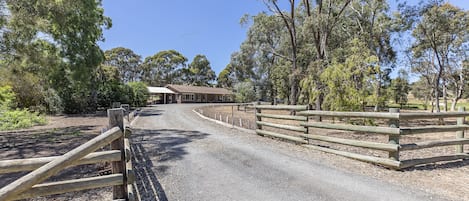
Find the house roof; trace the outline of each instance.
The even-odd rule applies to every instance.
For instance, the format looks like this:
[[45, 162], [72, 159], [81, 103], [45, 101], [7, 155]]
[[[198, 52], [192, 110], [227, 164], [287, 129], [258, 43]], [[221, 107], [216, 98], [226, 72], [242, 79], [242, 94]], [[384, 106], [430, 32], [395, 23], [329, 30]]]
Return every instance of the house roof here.
[[175, 92], [165, 87], [147, 87], [149, 92], [149, 93], [156, 94], [175, 94]]
[[168, 84], [170, 85], [166, 85], [166, 87], [176, 92], [177, 93], [188, 93], [207, 94], [211, 94], [226, 95], [230, 95], [234, 93], [224, 88], [205, 87], [197, 86], [180, 85], [176, 85]]

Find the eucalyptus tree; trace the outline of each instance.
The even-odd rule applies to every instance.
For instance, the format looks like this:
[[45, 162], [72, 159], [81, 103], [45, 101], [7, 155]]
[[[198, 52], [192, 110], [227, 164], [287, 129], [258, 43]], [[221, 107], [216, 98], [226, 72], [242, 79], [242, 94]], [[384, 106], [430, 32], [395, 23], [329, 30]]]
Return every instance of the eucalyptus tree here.
[[434, 97], [437, 112], [440, 112], [439, 103], [439, 98], [442, 93], [440, 92], [439, 88], [443, 88], [443, 95], [446, 100], [446, 82], [445, 75], [450, 68], [451, 59], [454, 58], [455, 52], [463, 47], [463, 44], [467, 43], [469, 38], [468, 36], [469, 18], [468, 12], [454, 6], [448, 3], [441, 3], [438, 1], [423, 6], [420, 8], [417, 16], [413, 21], [415, 26], [412, 32], [412, 36], [416, 39], [412, 47], [413, 56], [418, 59], [427, 56], [429, 53], [434, 59], [430, 60], [431, 64], [426, 67], [435, 68], [435, 76], [433, 81]]
[[142, 80], [151, 86], [163, 86], [167, 84], [173, 84], [178, 83], [178, 78], [182, 69], [186, 67], [186, 63], [188, 59], [180, 53], [175, 50], [168, 50], [164, 51], [161, 51], [152, 56], [146, 57], [142, 64], [143, 71], [143, 75]]
[[315, 49], [316, 60], [309, 64], [309, 76], [305, 77], [305, 80], [302, 80], [303, 88], [312, 90], [310, 93], [316, 105], [316, 109], [320, 110], [322, 106], [325, 93], [325, 87], [319, 78], [322, 73], [331, 61], [330, 58], [331, 51], [335, 48], [330, 44], [334, 37], [334, 32], [338, 31], [340, 27], [338, 25], [342, 23], [343, 20], [347, 18], [344, 14], [352, 1], [353, 0], [341, 0], [337, 1], [333, 0], [319, 1], [303, 0], [302, 5], [306, 16], [303, 28], [303, 35], [312, 39], [313, 48]]
[[139, 81], [142, 73], [141, 64], [141, 56], [135, 53], [130, 49], [122, 47], [118, 47], [108, 50], [104, 52], [105, 58], [104, 64], [110, 66], [116, 67], [119, 72], [121, 82], [127, 83], [128, 82]]
[[284, 11], [280, 8], [278, 0], [264, 0], [265, 5], [269, 8], [269, 10], [279, 17], [283, 22], [284, 27], [288, 34], [289, 44], [289, 48], [288, 54], [284, 55], [277, 55], [283, 57], [291, 62], [291, 66], [289, 70], [289, 83], [290, 87], [289, 104], [296, 105], [298, 100], [299, 90], [299, 76], [302, 72], [298, 68], [298, 31], [298, 23], [296, 15], [296, 0], [288, 0], [288, 11]]
[[432, 98], [433, 91], [432, 93], [431, 83], [427, 82], [427, 81], [424, 77], [420, 77], [420, 79], [414, 82], [410, 85], [411, 91], [410, 91], [413, 96], [418, 99], [424, 101], [424, 110], [427, 110], [428, 108], [428, 103], [430, 99], [431, 96]]
[[231, 65], [229, 63], [219, 74], [217, 77], [217, 87], [228, 88], [232, 88], [233, 86], [232, 69]]
[[246, 16], [243, 21], [252, 20], [252, 24], [249, 28], [246, 39], [243, 43], [249, 44], [254, 48], [255, 52], [253, 57], [254, 61], [253, 71], [255, 75], [255, 83], [259, 88], [260, 93], [264, 95], [260, 97], [267, 97], [273, 104], [276, 99], [278, 88], [284, 88], [289, 85], [277, 85], [276, 80], [278, 76], [273, 76], [274, 70], [281, 60], [289, 60], [285, 53], [284, 43], [285, 39], [284, 28], [281, 19], [276, 16], [262, 12], [252, 17]]
[[188, 69], [186, 72], [187, 76], [186, 74], [187, 83], [191, 85], [200, 86], [209, 86], [214, 82], [216, 78], [216, 74], [215, 73], [212, 69], [208, 60], [205, 55], [201, 55], [199, 54], [194, 57], [192, 62], [189, 64]]
[[10, 82], [21, 84], [17, 82], [17, 77], [30, 77], [35, 86], [40, 86], [46, 91], [51, 88], [57, 91], [65, 107], [65, 112], [73, 113], [96, 109], [97, 94], [96, 83], [96, 70], [103, 60], [104, 56], [96, 42], [103, 40], [103, 29], [111, 27], [111, 20], [104, 16], [100, 0], [87, 0], [79, 1], [67, 0], [59, 1], [37, 0], [6, 0], [6, 7], [8, 15], [5, 21], [5, 27], [2, 31], [3, 44], [5, 48], [2, 57], [7, 64], [11, 77]]
[[251, 80], [255, 79], [255, 76], [254, 69], [256, 65], [255, 57], [256, 51], [253, 45], [245, 42], [243, 42], [240, 47], [240, 50], [231, 54], [231, 57], [229, 65], [231, 68], [231, 72], [234, 79], [233, 80], [234, 84], [239, 82], [243, 82], [247, 80]]
[[334, 58], [331, 63], [320, 76], [321, 82], [323, 82], [328, 91], [325, 95], [325, 100], [324, 105], [328, 110], [351, 111], [364, 110], [372, 95], [370, 92], [369, 85], [370, 74], [372, 74], [376, 71], [378, 59], [367, 46], [366, 43], [356, 38], [346, 43], [348, 52], [344, 52], [345, 60], [341, 62], [341, 58]]
[[368, 47], [379, 60], [373, 81], [374, 83], [374, 91], [373, 103], [375, 107], [374, 111], [378, 111], [380, 105], [382, 106], [387, 98], [383, 89], [390, 79], [389, 75], [394, 67], [394, 63], [396, 58], [396, 54], [391, 44], [391, 35], [394, 33], [400, 31], [396, 27], [397, 20], [391, 15], [387, 1], [383, 0], [361, 0], [359, 1], [352, 1], [349, 11], [350, 13], [349, 29], [352, 30], [346, 33], [350, 37], [357, 37], [361, 40], [367, 42]]
[[459, 100], [463, 98], [467, 89], [467, 82], [469, 74], [469, 58], [468, 54], [469, 49], [466, 45], [462, 45], [460, 50], [456, 53], [452, 59], [450, 59], [450, 65], [445, 77], [448, 82], [448, 89], [452, 92], [452, 96], [451, 111], [456, 111], [456, 105]]
[[390, 90], [391, 98], [393, 99], [394, 103], [399, 104], [402, 109], [403, 105], [407, 104], [408, 100], [408, 94], [411, 89], [407, 72], [403, 69], [400, 69], [396, 78], [391, 81], [391, 85]]

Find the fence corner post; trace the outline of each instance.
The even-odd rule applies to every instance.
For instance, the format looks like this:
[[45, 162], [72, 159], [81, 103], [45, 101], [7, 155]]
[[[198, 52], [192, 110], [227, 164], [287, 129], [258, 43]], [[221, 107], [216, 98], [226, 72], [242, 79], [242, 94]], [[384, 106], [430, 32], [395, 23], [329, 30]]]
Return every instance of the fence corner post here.
[[[111, 163], [112, 172], [113, 174], [120, 173], [124, 175], [124, 180], [126, 180], [125, 171], [125, 160], [124, 139], [124, 136], [112, 142], [111, 143], [111, 150], [121, 150], [121, 161], [116, 161]], [[118, 127], [124, 134], [124, 112], [123, 108], [116, 108], [114, 109], [108, 109], [107, 111], [109, 122], [109, 128]], [[126, 185], [113, 186], [113, 199], [126, 199]], [[125, 185], [126, 181], [124, 181]]]
[[[389, 135], [388, 142], [390, 144], [399, 145], [400, 135]], [[400, 161], [399, 156], [399, 150], [395, 151], [389, 151], [389, 158], [396, 161]], [[390, 119], [389, 123], [389, 127], [395, 128], [399, 128], [400, 126], [400, 124], [399, 119]], [[400, 113], [400, 112], [399, 108], [389, 108], [389, 112], [392, 113]]]
[[[456, 153], [463, 153], [464, 149], [464, 145], [462, 144], [458, 145], [456, 145]], [[461, 139], [465, 137], [465, 135], [464, 131], [457, 131], [456, 133], [456, 137], [457, 139]], [[457, 119], [457, 125], [461, 125], [461, 126], [465, 124], [465, 117], [460, 117], [458, 118]], [[459, 107], [458, 110], [458, 112], [465, 112], [465, 107]]]

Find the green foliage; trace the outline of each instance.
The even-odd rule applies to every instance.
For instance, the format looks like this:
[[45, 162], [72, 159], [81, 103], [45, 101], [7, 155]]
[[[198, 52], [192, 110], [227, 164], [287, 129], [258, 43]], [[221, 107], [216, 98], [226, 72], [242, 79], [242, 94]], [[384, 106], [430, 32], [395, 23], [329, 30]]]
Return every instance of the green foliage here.
[[18, 109], [12, 110], [14, 102], [15, 96], [14, 92], [12, 91], [12, 87], [6, 85], [4, 86], [0, 86], [0, 130], [9, 130], [23, 128], [27, 128], [32, 126], [41, 124], [45, 124], [46, 122], [45, 118], [37, 112], [31, 112], [26, 109]]
[[[412, 67], [412, 71], [424, 77], [431, 86], [434, 92], [432, 97], [435, 101], [435, 105], [439, 105], [439, 96], [448, 97], [446, 90], [440, 90], [440, 88], [446, 89], [446, 83], [450, 81], [450, 88], [453, 88], [453, 107], [458, 99], [462, 97], [462, 93], [467, 87], [462, 76], [464, 70], [462, 64], [467, 58], [469, 36], [469, 13], [448, 3], [440, 1], [429, 1], [429, 3], [417, 7], [413, 9], [409, 9], [403, 13], [408, 15], [407, 20], [409, 23], [408, 27], [413, 28], [412, 35], [415, 39], [411, 47], [413, 63], [415, 63]], [[440, 112], [440, 107], [436, 107], [436, 111]], [[453, 77], [456, 73], [457, 77]]]
[[104, 64], [109, 66], [113, 66], [117, 68], [119, 73], [120, 81], [125, 83], [134, 81], [139, 80], [142, 74], [141, 64], [141, 56], [136, 54], [130, 49], [122, 47], [118, 47], [105, 51], [105, 59]]
[[148, 100], [149, 94], [147, 87], [143, 82], [130, 82], [128, 84], [132, 90], [132, 93], [131, 100], [130, 104], [135, 107], [141, 107], [146, 105], [146, 101]]
[[47, 113], [54, 114], [58, 114], [63, 112], [64, 110], [64, 108], [62, 100], [59, 95], [54, 89], [50, 88], [44, 92], [44, 96], [45, 106], [47, 109]]
[[[79, 113], [96, 110], [96, 68], [103, 60], [103, 54], [96, 42], [103, 40], [103, 29], [111, 27], [111, 20], [104, 16], [100, 0], [86, 0], [80, 1], [66, 0], [58, 1], [38, 0], [34, 1], [24, 0], [15, 1], [6, 1], [6, 6], [8, 17], [3, 21], [5, 25], [1, 33], [2, 47], [0, 56], [6, 65], [4, 73], [8, 83], [10, 83], [17, 97], [17, 106], [21, 108], [32, 108], [37, 111], [59, 112], [63, 106], [65, 112]], [[53, 100], [48, 97], [53, 94]]]
[[14, 104], [15, 95], [13, 91], [12, 92], [12, 87], [8, 85], [4, 85], [6, 86], [0, 86], [0, 112], [3, 111], [7, 110], [14, 106], [13, 104]]
[[217, 87], [228, 88], [232, 88], [233, 86], [233, 81], [230, 76], [232, 74], [231, 70], [231, 66], [229, 63], [219, 74], [217, 78]]
[[368, 102], [373, 101], [374, 98], [370, 91], [371, 86], [369, 86], [370, 80], [373, 79], [373, 75], [379, 70], [379, 66], [377, 64], [378, 60], [376, 56], [371, 55], [370, 51], [367, 51], [365, 44], [356, 39], [355, 39], [350, 42], [350, 52], [347, 56], [344, 62], [335, 61], [320, 75], [321, 79], [326, 85], [328, 89], [328, 92], [325, 97], [325, 108], [330, 110], [347, 111], [356, 111], [360, 110], [363, 111]]
[[207, 56], [201, 55], [196, 55], [193, 60], [189, 65], [189, 69], [184, 73], [186, 73], [185, 78], [185, 83], [196, 86], [210, 86], [213, 81], [214, 81], [216, 77], [215, 73], [211, 68], [210, 63], [206, 57]]
[[146, 57], [142, 65], [143, 71], [143, 75], [142, 80], [147, 84], [153, 86], [163, 86], [167, 84], [171, 84], [178, 83], [179, 80], [177, 79], [180, 75], [180, 70], [186, 66], [187, 58], [180, 53], [175, 50], [167, 50], [165, 51], [161, 51], [156, 54], [152, 56]]
[[401, 71], [398, 77], [392, 80], [390, 89], [390, 93], [392, 98], [394, 102], [395, 103], [399, 104], [402, 108], [403, 105], [407, 104], [408, 99], [407, 97], [410, 90], [411, 89], [408, 80], [406, 73], [403, 71]]
[[131, 103], [133, 90], [129, 85], [122, 84], [117, 82], [109, 82], [101, 85], [98, 89], [97, 95], [98, 99], [98, 106], [101, 107], [108, 108], [111, 106], [112, 102]]
[[246, 82], [241, 82], [236, 84], [234, 87], [235, 92], [235, 96], [236, 102], [238, 102], [242, 103], [255, 101], [256, 97], [256, 93], [253, 86], [252, 82], [248, 81], [244, 81]]
[[11, 110], [0, 112], [0, 130], [9, 130], [25, 128], [31, 127], [37, 125], [41, 125], [46, 124], [47, 121], [46, 121], [45, 117], [41, 115], [37, 112], [31, 112], [26, 109], [17, 109], [15, 110]]

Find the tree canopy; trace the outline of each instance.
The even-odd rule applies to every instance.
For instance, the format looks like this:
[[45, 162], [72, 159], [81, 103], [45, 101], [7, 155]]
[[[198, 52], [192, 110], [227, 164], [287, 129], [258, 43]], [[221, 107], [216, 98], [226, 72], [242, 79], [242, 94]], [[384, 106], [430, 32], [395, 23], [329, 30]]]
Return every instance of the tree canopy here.
[[[242, 24], [250, 24], [245, 41], [240, 46], [239, 50], [233, 53], [230, 64], [219, 75], [220, 86], [232, 86], [250, 79], [263, 100], [274, 102], [278, 99], [284, 99], [291, 104], [313, 104], [316, 109], [337, 110], [363, 110], [368, 106], [372, 106], [376, 112], [389, 101], [402, 103], [410, 90], [400, 87], [403, 80], [399, 77], [392, 79], [390, 75], [398, 69], [407, 70], [423, 77], [432, 89], [433, 102], [437, 105], [441, 96], [445, 102], [451, 98], [453, 102], [452, 109], [457, 101], [462, 98], [466, 88], [468, 44], [468, 12], [443, 1], [426, 1], [415, 6], [400, 3], [397, 12], [391, 13], [388, 1], [382, 0], [366, 0], [314, 1], [310, 0], [294, 1], [264, 0], [266, 10], [253, 16], [242, 16]], [[397, 102], [396, 93], [401, 97]], [[413, 42], [406, 45], [408, 39]]]

